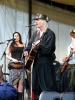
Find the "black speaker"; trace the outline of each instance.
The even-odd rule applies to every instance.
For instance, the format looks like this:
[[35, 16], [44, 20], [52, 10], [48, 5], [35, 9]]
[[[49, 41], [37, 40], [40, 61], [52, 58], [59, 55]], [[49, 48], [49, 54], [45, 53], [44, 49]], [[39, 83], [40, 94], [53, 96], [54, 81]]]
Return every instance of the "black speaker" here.
[[75, 100], [75, 92], [66, 92], [62, 93], [54, 92], [42, 92], [40, 95], [39, 100]]
[[55, 71], [56, 77], [56, 81], [59, 82], [60, 82], [61, 78], [60, 65], [61, 64], [57, 61], [54, 61], [53, 64]]

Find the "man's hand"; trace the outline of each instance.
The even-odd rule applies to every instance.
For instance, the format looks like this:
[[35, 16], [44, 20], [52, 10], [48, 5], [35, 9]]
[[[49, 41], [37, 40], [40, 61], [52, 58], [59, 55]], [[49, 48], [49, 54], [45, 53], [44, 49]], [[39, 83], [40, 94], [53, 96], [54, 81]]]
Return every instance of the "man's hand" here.
[[62, 61], [65, 62], [67, 60], [67, 56], [63, 57]]
[[27, 57], [28, 55], [28, 51], [24, 51], [24, 56]]
[[33, 50], [36, 46], [36, 43], [34, 41], [32, 44], [32, 48]]

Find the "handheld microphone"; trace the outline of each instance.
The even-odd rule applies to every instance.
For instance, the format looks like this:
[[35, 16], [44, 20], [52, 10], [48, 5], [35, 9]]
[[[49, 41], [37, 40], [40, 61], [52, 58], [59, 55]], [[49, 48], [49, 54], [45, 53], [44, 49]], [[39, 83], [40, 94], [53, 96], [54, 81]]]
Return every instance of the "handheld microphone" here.
[[32, 24], [31, 24], [27, 26], [24, 27], [27, 27], [36, 26], [36, 23]]

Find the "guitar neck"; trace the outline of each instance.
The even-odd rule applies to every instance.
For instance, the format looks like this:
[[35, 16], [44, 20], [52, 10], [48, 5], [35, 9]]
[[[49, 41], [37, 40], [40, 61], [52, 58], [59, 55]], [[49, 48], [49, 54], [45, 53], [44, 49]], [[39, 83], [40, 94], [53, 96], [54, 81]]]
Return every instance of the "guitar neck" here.
[[36, 47], [40, 42], [40, 40], [39, 40], [35, 42]]
[[67, 67], [69, 58], [72, 56], [73, 52], [71, 52], [70, 55], [69, 55], [61, 68], [61, 72], [65, 72], [64, 71], [66, 68]]
[[[28, 70], [29, 69], [32, 63], [35, 58], [37, 51], [34, 47], [34, 49], [31, 48], [31, 49], [28, 56], [25, 61], [25, 66]], [[40, 41], [41, 40], [39, 40], [35, 42], [35, 46], [39, 45]]]
[[64, 63], [67, 62], [68, 62], [69, 58], [72, 56], [73, 52], [71, 52], [70, 55], [69, 55]]

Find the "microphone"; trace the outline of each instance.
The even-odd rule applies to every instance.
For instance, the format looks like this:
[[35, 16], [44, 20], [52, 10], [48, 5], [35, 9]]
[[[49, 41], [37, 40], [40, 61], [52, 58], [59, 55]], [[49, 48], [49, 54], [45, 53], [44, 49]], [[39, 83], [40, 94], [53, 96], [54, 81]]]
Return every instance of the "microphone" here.
[[5, 41], [15, 41], [15, 38], [11, 39]]
[[32, 24], [31, 24], [27, 26], [24, 27], [27, 27], [36, 26], [36, 23]]
[[4, 44], [4, 42], [0, 42], [0, 44]]

